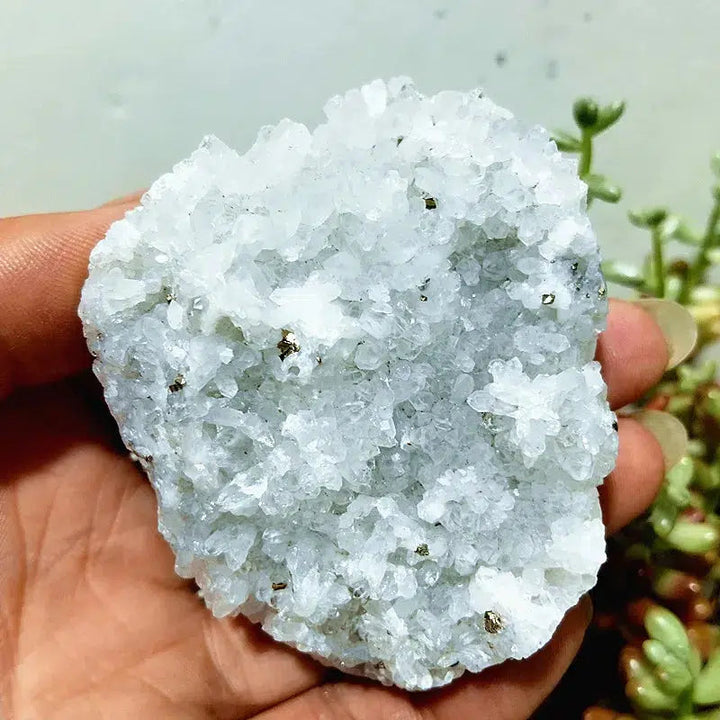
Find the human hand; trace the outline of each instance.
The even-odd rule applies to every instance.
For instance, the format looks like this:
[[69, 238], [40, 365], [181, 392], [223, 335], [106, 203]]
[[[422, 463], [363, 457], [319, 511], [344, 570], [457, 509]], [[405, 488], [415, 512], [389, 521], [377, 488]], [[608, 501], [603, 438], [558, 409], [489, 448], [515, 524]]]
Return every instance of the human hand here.
[[[214, 619], [191, 584], [174, 574], [172, 552], [157, 531], [156, 503], [152, 488], [121, 445], [97, 387], [87, 371], [90, 363], [76, 311], [90, 250], [111, 223], [138, 203], [136, 195], [92, 211], [0, 220], [0, 595], [0, 708], [9, 720], [125, 720], [129, 718], [300, 720], [453, 720], [460, 718], [507, 720], [527, 718], [560, 678], [580, 645], [592, 609], [587, 598], [569, 612], [548, 645], [529, 659], [504, 663], [477, 675], [466, 675], [447, 688], [414, 694], [350, 679], [271, 639], [244, 618]], [[598, 352], [614, 409], [635, 400], [660, 379], [668, 361], [667, 342], [651, 315], [631, 304], [613, 300], [607, 330], [600, 338]], [[614, 532], [650, 504], [665, 470], [660, 443], [637, 419], [619, 419], [620, 452], [617, 466], [600, 492], [608, 532]]]

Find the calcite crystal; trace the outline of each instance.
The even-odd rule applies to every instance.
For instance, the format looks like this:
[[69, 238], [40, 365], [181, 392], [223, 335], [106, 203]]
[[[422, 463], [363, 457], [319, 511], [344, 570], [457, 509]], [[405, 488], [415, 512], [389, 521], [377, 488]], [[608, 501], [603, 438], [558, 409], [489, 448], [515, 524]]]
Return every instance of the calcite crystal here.
[[593, 583], [605, 553], [597, 487], [613, 466], [618, 442], [594, 350], [607, 310], [596, 241], [585, 213], [585, 187], [541, 127], [526, 129], [479, 91], [422, 96], [408, 79], [369, 84], [328, 101], [326, 122], [313, 131], [288, 120], [262, 130], [250, 151], [241, 156], [213, 137], [150, 188], [139, 207], [114, 225], [93, 252], [80, 310], [95, 369], [125, 443], [143, 466], [158, 496], [160, 530], [176, 553], [178, 573], [196, 579], [206, 603], [217, 616], [242, 613], [274, 637], [337, 667], [411, 689], [427, 689], [510, 658], [525, 658], [547, 642], [564, 614]]

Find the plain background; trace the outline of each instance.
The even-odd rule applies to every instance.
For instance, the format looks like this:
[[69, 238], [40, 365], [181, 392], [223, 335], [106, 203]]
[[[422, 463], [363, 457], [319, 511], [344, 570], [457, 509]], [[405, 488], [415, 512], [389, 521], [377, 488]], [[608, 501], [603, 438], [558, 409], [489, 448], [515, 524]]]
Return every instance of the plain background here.
[[626, 190], [622, 207], [593, 207], [593, 216], [606, 256], [636, 258], [647, 248], [643, 233], [628, 227], [624, 212], [630, 207], [669, 202], [701, 224], [709, 202], [708, 156], [720, 147], [720, 41], [720, 3], [713, 0], [259, 0], [0, 0], [0, 215], [87, 207], [145, 186], [196, 147], [203, 135], [212, 132], [240, 150], [248, 147], [260, 126], [287, 116], [313, 125], [322, 119], [321, 109], [328, 96], [377, 77], [410, 74], [425, 92], [480, 86], [527, 122], [568, 127], [570, 102], [579, 94], [594, 94], [605, 100], [626, 98], [630, 108], [620, 127], [600, 142], [597, 171], [606, 172]]

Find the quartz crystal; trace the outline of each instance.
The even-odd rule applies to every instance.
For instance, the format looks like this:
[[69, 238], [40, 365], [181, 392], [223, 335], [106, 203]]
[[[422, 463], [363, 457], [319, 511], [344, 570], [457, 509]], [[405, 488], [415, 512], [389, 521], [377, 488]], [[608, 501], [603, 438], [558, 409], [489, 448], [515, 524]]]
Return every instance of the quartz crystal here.
[[375, 82], [328, 101], [325, 122], [313, 131], [288, 119], [261, 130], [253, 147], [242, 156], [213, 137], [150, 188], [139, 207], [114, 224], [93, 252], [80, 310], [97, 375], [125, 443], [149, 476], [158, 498], [160, 530], [176, 553], [178, 574], [194, 578], [214, 615], [243, 614], [275, 638], [336, 667], [410, 689], [429, 689], [510, 658], [525, 658], [547, 642], [566, 611], [592, 586], [605, 553], [597, 486], [614, 465], [618, 442], [594, 350], [607, 310], [596, 241], [586, 214], [586, 189], [542, 127], [524, 127], [479, 91], [421, 95], [407, 78]]

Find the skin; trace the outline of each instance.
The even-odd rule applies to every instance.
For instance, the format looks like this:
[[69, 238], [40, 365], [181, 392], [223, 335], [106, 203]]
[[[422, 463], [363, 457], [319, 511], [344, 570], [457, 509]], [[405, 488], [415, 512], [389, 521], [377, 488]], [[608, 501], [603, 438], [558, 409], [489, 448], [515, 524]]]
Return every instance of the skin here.
[[[88, 369], [90, 364], [76, 312], [89, 252], [111, 223], [138, 202], [132, 195], [93, 211], [0, 219], [0, 610], [0, 712], [8, 720], [126, 720], [130, 718], [301, 720], [453, 720], [457, 718], [508, 720], [527, 718], [558, 681], [578, 649], [592, 612], [587, 598], [568, 613], [549, 645], [527, 660], [509, 662], [436, 691], [412, 694], [349, 678], [275, 642], [244, 619], [213, 619], [189, 582], [174, 575], [172, 553], [156, 531], [156, 499], [146, 479], [128, 459]], [[667, 359], [665, 341], [651, 317], [633, 305], [613, 300], [607, 330], [600, 338], [598, 352], [614, 409], [634, 400], [661, 378]], [[619, 420], [620, 454], [617, 467], [600, 491], [608, 532], [613, 532], [641, 512], [654, 497], [664, 470], [659, 444], [641, 425], [629, 418]]]

